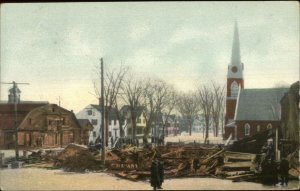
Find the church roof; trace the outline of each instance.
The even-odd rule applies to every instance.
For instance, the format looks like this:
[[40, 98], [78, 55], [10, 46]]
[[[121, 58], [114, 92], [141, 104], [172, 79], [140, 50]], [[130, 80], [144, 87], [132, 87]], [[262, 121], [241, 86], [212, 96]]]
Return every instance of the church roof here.
[[249, 120], [258, 121], [276, 121], [280, 120], [280, 101], [284, 95], [288, 90], [288, 88], [271, 88], [267, 89], [241, 89], [238, 98], [237, 104], [236, 106], [235, 121]]

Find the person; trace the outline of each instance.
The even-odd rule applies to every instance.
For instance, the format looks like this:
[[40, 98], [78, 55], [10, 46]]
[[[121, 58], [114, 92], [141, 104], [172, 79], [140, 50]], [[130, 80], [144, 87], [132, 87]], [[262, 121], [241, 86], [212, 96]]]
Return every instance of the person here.
[[287, 159], [286, 158], [282, 158], [282, 160], [280, 162], [279, 170], [281, 181], [281, 185], [284, 185], [284, 182], [286, 186], [288, 185], [288, 181], [289, 173], [288, 174], [289, 168], [289, 163]]
[[159, 182], [158, 189], [162, 189], [162, 186], [161, 188], [163, 181], [164, 183], [164, 165], [163, 160], [162, 162], [160, 155], [159, 158], [161, 160], [158, 160], [158, 168]]
[[275, 161], [274, 159], [273, 161], [273, 157], [272, 159], [271, 157], [270, 164], [271, 169], [270, 167], [270, 173], [271, 177], [270, 178], [271, 184], [275, 186], [278, 182], [278, 176], [277, 165]]
[[154, 159], [151, 164], [151, 177], [150, 181], [151, 185], [155, 191], [158, 186], [159, 188], [159, 182], [160, 182], [159, 178], [158, 169], [158, 163], [157, 159]]

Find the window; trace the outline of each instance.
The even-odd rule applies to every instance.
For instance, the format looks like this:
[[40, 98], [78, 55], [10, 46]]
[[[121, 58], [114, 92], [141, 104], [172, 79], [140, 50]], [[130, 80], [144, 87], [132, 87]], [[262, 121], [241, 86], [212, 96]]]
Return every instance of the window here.
[[269, 123], [267, 126], [268, 131], [270, 129], [272, 129], [272, 124]]
[[91, 125], [97, 125], [97, 119], [92, 119], [91, 123], [93, 124]]
[[32, 119], [30, 117], [28, 120], [28, 124], [31, 125], [32, 123]]
[[147, 123], [146, 122], [145, 118], [144, 120], [143, 118], [143, 124]]
[[92, 110], [88, 110], [87, 113], [88, 115], [92, 115], [93, 111], [92, 113]]
[[114, 125], [116, 125], [116, 119], [114, 119]]
[[93, 131], [93, 137], [96, 137], [96, 133], [97, 132]]
[[257, 132], [260, 132], [260, 125], [257, 125]]
[[238, 96], [239, 86], [238, 88], [238, 84], [235, 80], [231, 85], [231, 97], [237, 97]]
[[113, 136], [112, 135], [112, 132], [110, 130], [109, 132], [109, 137]]
[[137, 123], [141, 123], [141, 119], [139, 118], [138, 117]]
[[109, 125], [112, 125], [112, 121], [110, 119], [109, 121]]
[[249, 136], [250, 134], [250, 126], [247, 122], [247, 125], [246, 123], [244, 127], [245, 129], [245, 136]]

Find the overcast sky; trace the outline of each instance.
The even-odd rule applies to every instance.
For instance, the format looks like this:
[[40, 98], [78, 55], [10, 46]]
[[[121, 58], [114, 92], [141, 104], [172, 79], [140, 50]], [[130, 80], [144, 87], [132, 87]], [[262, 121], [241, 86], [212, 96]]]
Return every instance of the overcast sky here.
[[[93, 92], [92, 80], [96, 78], [93, 70], [100, 57], [104, 57], [105, 67], [113, 68], [122, 64], [133, 68], [134, 72], [140, 76], [154, 76], [162, 78], [171, 83], [178, 89], [185, 91], [193, 89], [198, 83], [204, 83], [212, 79], [224, 84], [226, 80], [227, 67], [230, 61], [234, 24], [234, 20], [238, 21], [242, 62], [244, 63], [245, 88], [267, 88], [279, 83], [291, 84], [299, 79], [299, 4], [295, 2], [134, 2], [106, 3], [66, 3], [32, 4], [1, 4], [1, 81], [6, 82], [16, 81], [31, 83], [26, 86], [20, 86], [22, 100], [48, 101], [52, 103], [58, 103], [58, 96], [62, 98], [62, 106], [70, 110], [78, 111], [90, 103], [97, 103], [95, 97], [88, 92]], [[1, 85], [1, 100], [7, 100], [8, 85]]]

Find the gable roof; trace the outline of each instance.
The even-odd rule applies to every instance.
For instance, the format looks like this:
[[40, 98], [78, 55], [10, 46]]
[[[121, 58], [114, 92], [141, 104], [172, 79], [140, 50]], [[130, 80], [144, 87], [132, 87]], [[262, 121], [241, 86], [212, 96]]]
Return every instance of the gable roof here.
[[267, 89], [241, 89], [238, 98], [236, 107], [236, 111], [234, 120], [237, 121], [246, 120], [269, 121], [276, 121], [280, 120], [280, 101], [284, 95], [288, 90], [288, 88], [269, 88]]
[[[117, 120], [117, 109], [112, 107], [109, 112], [109, 119], [112, 120]], [[97, 109], [101, 114], [102, 110], [101, 106], [95, 104], [91, 104], [92, 107], [96, 109]], [[105, 108], [107, 108], [106, 106]]]

